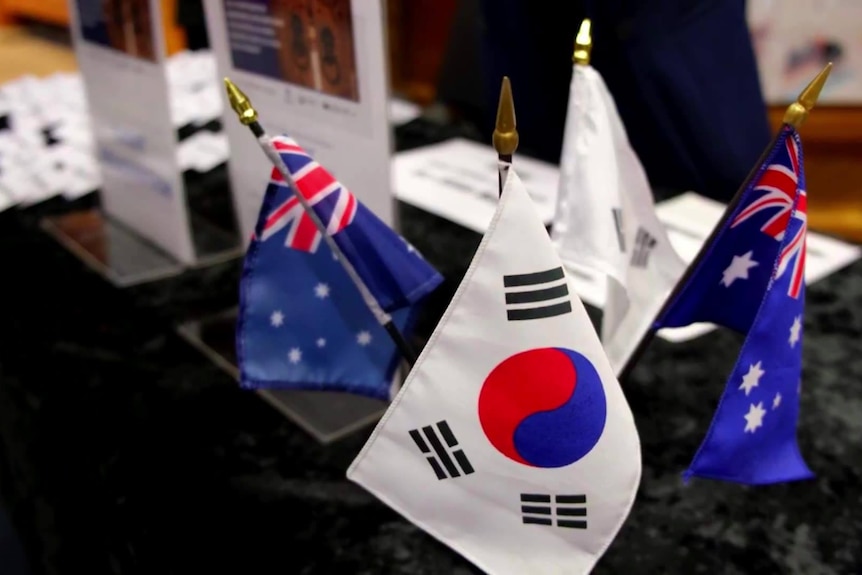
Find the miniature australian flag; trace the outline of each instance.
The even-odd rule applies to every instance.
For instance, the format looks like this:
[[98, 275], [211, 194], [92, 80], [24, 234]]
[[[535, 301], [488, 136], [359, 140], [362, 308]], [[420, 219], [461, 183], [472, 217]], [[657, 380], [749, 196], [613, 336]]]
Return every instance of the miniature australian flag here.
[[[398, 350], [363, 300], [358, 289], [277, 168], [273, 170], [253, 237], [246, 255], [240, 289], [240, 306], [237, 330], [237, 349], [241, 386], [248, 388], [282, 388], [343, 391], [389, 400], [394, 376], [399, 360]], [[270, 141], [308, 204], [382, 309], [391, 314], [394, 324], [408, 336], [421, 300], [439, 285], [443, 278], [407, 241], [385, 224], [293, 140], [282, 135]]]
[[767, 157], [711, 241], [698, 264], [654, 327], [680, 327], [697, 322], [714, 322], [747, 335], [706, 437], [685, 474], [751, 485], [766, 484], [811, 478], [813, 474], [802, 459], [796, 438], [801, 383], [802, 331], [804, 313], [807, 204], [801, 142], [795, 129], [785, 125]]

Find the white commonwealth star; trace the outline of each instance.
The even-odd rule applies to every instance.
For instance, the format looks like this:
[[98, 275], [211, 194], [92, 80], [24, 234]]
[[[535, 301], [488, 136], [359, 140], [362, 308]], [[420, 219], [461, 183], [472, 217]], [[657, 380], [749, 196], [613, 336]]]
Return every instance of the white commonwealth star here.
[[734, 256], [729, 266], [724, 270], [721, 282], [725, 287], [729, 287], [736, 279], [748, 279], [748, 270], [758, 265], [758, 262], [752, 260], [753, 251], [749, 251], [741, 256]]
[[366, 346], [369, 345], [372, 339], [370, 332], [363, 330], [357, 336], [357, 343], [362, 346]]
[[325, 347], [326, 343], [326, 339], [324, 338], [319, 338], [316, 340], [316, 344], [318, 348], [322, 348]]
[[744, 389], [746, 396], [748, 396], [751, 390], [759, 385], [759, 379], [765, 372], [762, 368], [762, 362], [759, 361], [755, 364], [750, 365], [748, 372], [743, 377], [742, 383], [738, 389]]
[[324, 299], [328, 297], [330, 293], [330, 288], [328, 284], [322, 283], [318, 283], [314, 289], [315, 295], [317, 298]]
[[766, 412], [761, 401], [757, 405], [751, 404], [748, 412], [744, 417], [746, 421], [746, 425], [744, 431], [754, 433], [757, 429], [763, 425], [763, 419]]
[[801, 320], [801, 316], [796, 316], [790, 329], [789, 342], [790, 346], [794, 347], [796, 343], [800, 340], [802, 324]]
[[775, 409], [780, 406], [782, 398], [781, 394], [777, 391], [775, 397], [774, 395], [773, 404], [773, 409]]
[[283, 325], [284, 319], [284, 315], [280, 310], [276, 310], [271, 314], [270, 318], [270, 322], [273, 327], [279, 327]]
[[288, 358], [291, 364], [295, 364], [300, 363], [302, 356], [302, 351], [298, 348], [291, 348], [288, 354]]

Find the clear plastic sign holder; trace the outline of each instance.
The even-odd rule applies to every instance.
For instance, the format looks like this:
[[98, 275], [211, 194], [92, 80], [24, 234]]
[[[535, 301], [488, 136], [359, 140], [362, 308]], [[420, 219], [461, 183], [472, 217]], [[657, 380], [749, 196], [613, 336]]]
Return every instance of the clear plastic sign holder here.
[[[42, 229], [57, 240], [60, 244], [92, 269], [116, 286], [122, 288], [165, 279], [179, 275], [188, 269], [197, 269], [219, 264], [240, 257], [243, 251], [235, 225], [217, 225], [197, 212], [189, 205], [189, 225], [197, 258], [193, 264], [183, 264], [151, 242], [98, 207], [45, 217], [41, 222]], [[207, 194], [217, 194], [218, 189], [208, 189]], [[229, 205], [231, 199], [227, 198], [225, 203]]]
[[[334, 442], [374, 423], [382, 416], [387, 407], [387, 402], [346, 393], [317, 391], [277, 390], [256, 390], [260, 396], [290, 420], [323, 444]], [[188, 322], [177, 327], [179, 334], [238, 382], [239, 378], [235, 348], [235, 335], [237, 316], [237, 308], [208, 318]]]
[[61, 245], [91, 268], [116, 286], [123, 287], [164, 279], [178, 275], [183, 271], [183, 266], [172, 257], [128, 228], [110, 218], [106, 218], [100, 209], [93, 208], [61, 215], [46, 217], [41, 222], [42, 229], [57, 240]]

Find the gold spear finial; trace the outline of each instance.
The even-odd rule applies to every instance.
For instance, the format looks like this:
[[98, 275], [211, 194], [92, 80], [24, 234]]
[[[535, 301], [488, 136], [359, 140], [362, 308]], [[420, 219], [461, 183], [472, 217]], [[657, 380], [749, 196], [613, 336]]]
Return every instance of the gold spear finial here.
[[832, 69], [832, 64], [830, 61], [808, 85], [800, 94], [795, 102], [788, 107], [783, 118], [784, 123], [792, 126], [797, 129], [802, 125], [815, 105]]
[[493, 145], [499, 155], [504, 156], [512, 155], [518, 147], [519, 137], [516, 126], [515, 110], [509, 77], [504, 76], [502, 82], [496, 120], [496, 125], [493, 134]]
[[589, 66], [592, 46], [591, 29], [591, 20], [587, 18], [582, 21], [575, 42], [575, 47], [572, 59], [574, 63]]
[[228, 78], [224, 77], [224, 82], [229, 102], [232, 108], [236, 113], [240, 121], [244, 125], [249, 125], [258, 121], [257, 113], [247, 96]]

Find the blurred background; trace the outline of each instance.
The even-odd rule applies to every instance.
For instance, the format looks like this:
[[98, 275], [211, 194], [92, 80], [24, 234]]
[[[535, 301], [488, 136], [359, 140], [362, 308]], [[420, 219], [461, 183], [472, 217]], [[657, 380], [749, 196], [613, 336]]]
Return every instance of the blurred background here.
[[[612, 91], [634, 147], [646, 168], [654, 188], [689, 189], [724, 201], [731, 196], [778, 125], [786, 105], [827, 60], [836, 66], [819, 106], [804, 127], [811, 228], [853, 240], [862, 240], [862, 77], [862, 4], [854, 0], [748, 0], [671, 0], [538, 3], [521, 0], [387, 0], [388, 51], [392, 93], [423, 107], [427, 116], [445, 122], [456, 120], [474, 126], [482, 137], [490, 137], [501, 75], [512, 77], [518, 111], [522, 153], [558, 163], [568, 91], [573, 37], [582, 18], [589, 15], [594, 23], [593, 65], [601, 72]], [[0, 82], [28, 74], [42, 75], [76, 69], [67, 31], [69, 16], [66, 0], [3, 0], [0, 4]], [[204, 48], [208, 45], [201, 0], [162, 0], [168, 53]], [[701, 77], [690, 77], [692, 68], [701, 70]]]
[[[603, 74], [616, 100], [633, 146], [645, 165], [653, 187], [695, 191], [724, 201], [730, 198], [781, 121], [786, 106], [828, 60], [836, 66], [818, 106], [802, 130], [805, 146], [810, 228], [852, 241], [862, 241], [862, 4], [857, 0], [642, 0], [542, 2], [523, 0], [387, 0], [388, 59], [392, 94], [422, 107], [424, 118], [438, 124], [462, 123], [489, 142], [502, 74], [512, 77], [521, 141], [519, 152], [554, 163], [559, 161], [571, 68], [572, 40], [583, 17], [594, 19], [593, 65]], [[69, 12], [66, 0], [0, 0], [0, 84], [28, 75], [40, 77], [77, 69], [68, 31]], [[208, 48], [201, 0], [162, 0], [166, 43], [169, 54]], [[19, 575], [27, 572], [17, 538], [0, 510], [0, 575]]]

